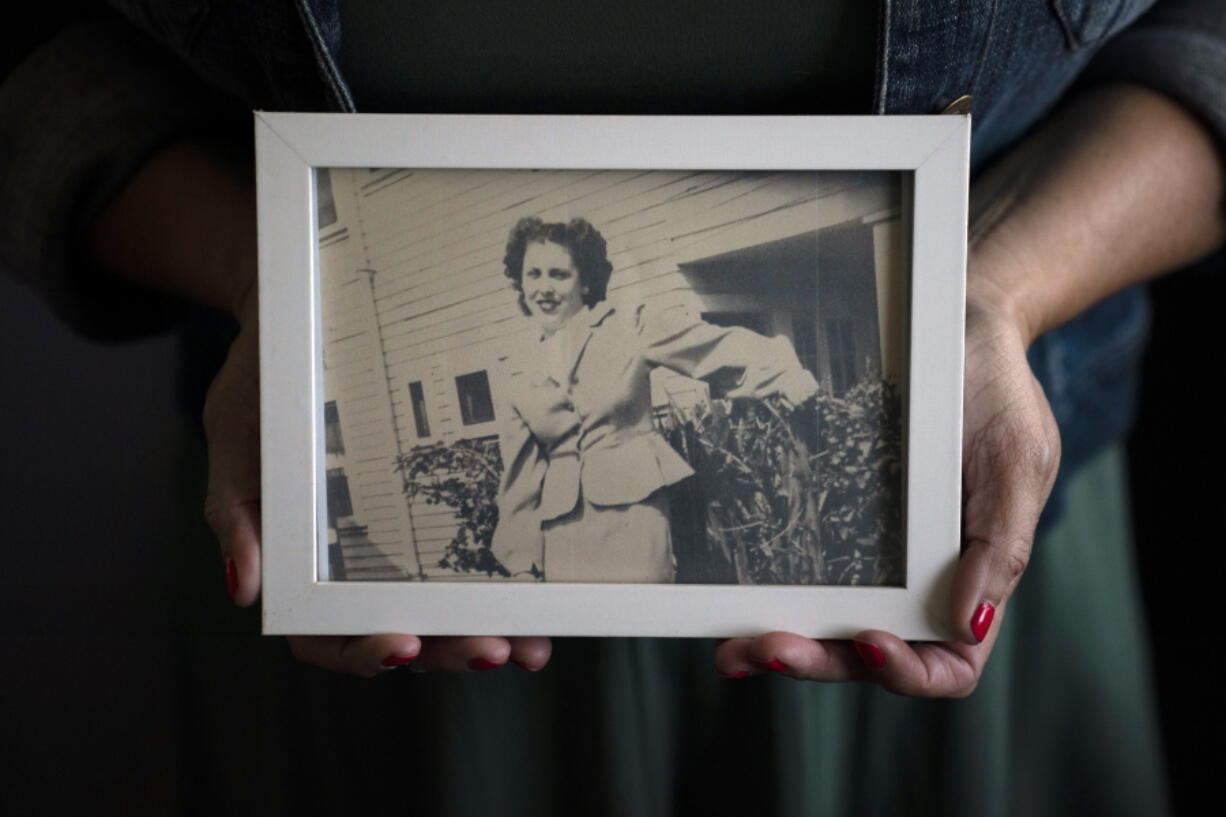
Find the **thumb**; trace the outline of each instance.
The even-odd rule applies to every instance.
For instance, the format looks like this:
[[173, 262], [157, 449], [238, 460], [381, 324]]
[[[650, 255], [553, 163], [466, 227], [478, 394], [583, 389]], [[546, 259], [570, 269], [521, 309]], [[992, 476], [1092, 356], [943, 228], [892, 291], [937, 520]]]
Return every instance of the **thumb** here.
[[1029, 561], [1037, 524], [1055, 479], [1060, 455], [1060, 440], [1054, 418], [1038, 384], [1028, 373], [1017, 389], [968, 436], [964, 456], [963, 552], [953, 584], [952, 609], [954, 631], [960, 640], [973, 644], [986, 640], [997, 612], [1015, 589]]
[[260, 533], [261, 513], [258, 366], [253, 332], [245, 331], [236, 340], [224, 365], [210, 387], [204, 410], [204, 426], [208, 445], [209, 473], [204, 512], [206, 520], [219, 541], [227, 586], [233, 601], [240, 606], [250, 606], [260, 594]]

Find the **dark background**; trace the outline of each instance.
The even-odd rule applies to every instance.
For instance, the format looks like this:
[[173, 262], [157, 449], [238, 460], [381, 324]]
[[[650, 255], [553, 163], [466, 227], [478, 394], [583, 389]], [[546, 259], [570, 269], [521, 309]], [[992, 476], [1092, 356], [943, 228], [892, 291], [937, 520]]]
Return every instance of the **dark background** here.
[[1152, 339], [1146, 358], [1137, 425], [1129, 441], [1132, 499], [1139, 570], [1152, 636], [1153, 658], [1176, 814], [1195, 814], [1220, 795], [1222, 725], [1226, 720], [1220, 672], [1223, 656], [1220, 609], [1226, 560], [1222, 552], [1224, 538], [1217, 515], [1223, 507], [1223, 468], [1226, 463], [1219, 383], [1226, 268], [1226, 252], [1151, 286], [1154, 307]]

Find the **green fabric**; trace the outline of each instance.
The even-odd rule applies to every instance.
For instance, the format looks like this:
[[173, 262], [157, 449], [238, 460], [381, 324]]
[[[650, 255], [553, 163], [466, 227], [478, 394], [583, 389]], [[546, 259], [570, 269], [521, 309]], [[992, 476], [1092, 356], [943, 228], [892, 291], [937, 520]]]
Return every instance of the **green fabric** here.
[[438, 815], [652, 815], [708, 813], [973, 817], [1100, 814], [1162, 817], [1168, 810], [1128, 526], [1122, 453], [1117, 449], [1098, 457], [1070, 481], [1067, 514], [1037, 542], [1031, 566], [1009, 608], [999, 643], [977, 692], [965, 700], [913, 700], [861, 685], [821, 685], [768, 676], [725, 681], [712, 672], [710, 641], [559, 639], [551, 665], [535, 676], [510, 667], [491, 673], [419, 675], [401, 669], [370, 683], [294, 665], [278, 639], [196, 637], [190, 644], [193, 683], [183, 732], [193, 739], [191, 801], [203, 813], [349, 813], [403, 803], [405, 811]]

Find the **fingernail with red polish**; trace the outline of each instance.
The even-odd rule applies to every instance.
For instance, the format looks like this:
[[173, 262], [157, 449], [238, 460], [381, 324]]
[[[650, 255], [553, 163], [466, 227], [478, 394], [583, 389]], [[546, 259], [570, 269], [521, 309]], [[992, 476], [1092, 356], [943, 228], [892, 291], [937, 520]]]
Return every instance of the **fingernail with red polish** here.
[[885, 656], [879, 647], [869, 642], [853, 641], [854, 646], [857, 652], [866, 665], [871, 669], [882, 669], [885, 665]]
[[392, 655], [384, 659], [381, 663], [384, 668], [396, 668], [412, 662], [417, 659], [417, 655], [409, 656]]
[[763, 662], [751, 661], [757, 667], [775, 672], [788, 672], [790, 668], [780, 660], [776, 658], [773, 658], [768, 661]]
[[238, 587], [238, 581], [236, 565], [232, 559], [226, 558], [224, 567], [227, 588], [231, 599], [235, 598]]
[[484, 658], [479, 657], [473, 659], [468, 662], [469, 669], [475, 671], [486, 671], [496, 669], [504, 665], [492, 662]]
[[751, 674], [746, 670], [742, 670], [730, 673], [719, 673], [724, 679], [738, 679], [746, 677]]
[[978, 642], [982, 642], [987, 635], [993, 620], [995, 612], [994, 606], [986, 602], [982, 602], [976, 609], [971, 620], [971, 626], [972, 632]]

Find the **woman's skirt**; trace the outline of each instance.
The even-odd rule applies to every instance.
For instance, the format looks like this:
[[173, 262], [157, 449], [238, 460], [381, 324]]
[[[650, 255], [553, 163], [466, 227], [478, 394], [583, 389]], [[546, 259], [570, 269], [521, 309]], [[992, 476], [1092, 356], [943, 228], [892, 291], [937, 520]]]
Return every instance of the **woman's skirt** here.
[[[138, 739], [164, 747], [164, 808], [127, 808], [125, 813], [244, 814], [287, 815], [372, 813], [410, 798], [421, 812], [446, 817], [503, 815], [637, 817], [735, 813], [779, 817], [1031, 817], [1163, 817], [1169, 813], [1149, 672], [1147, 640], [1132, 557], [1122, 452], [1112, 448], [1069, 478], [1064, 516], [1040, 535], [977, 691], [966, 700], [920, 700], [893, 695], [871, 685], [798, 682], [770, 673], [736, 680], [717, 677], [708, 639], [558, 638], [547, 669], [529, 674], [511, 665], [495, 672], [386, 673], [372, 683], [296, 664], [281, 640], [259, 636], [255, 609], [233, 611], [211, 572], [214, 541], [202, 521], [193, 529], [200, 547], [180, 548], [184, 633], [171, 632], [164, 654], [147, 649], [136, 684], [163, 708], [134, 709], [132, 734], [74, 734], [73, 752], [143, 759], [126, 745]], [[644, 528], [645, 507], [591, 509], [584, 505], [581, 521], [554, 530], [554, 555], [591, 534], [598, 558], [612, 557], [600, 529], [627, 514], [633, 530]], [[88, 722], [86, 708], [65, 693], [56, 709]], [[202, 484], [184, 494], [183, 519], [192, 511]]]
[[592, 505], [584, 496], [569, 514], [542, 524], [544, 544], [544, 578], [549, 582], [669, 583], [675, 580], [675, 566], [671, 541], [668, 498], [663, 490], [658, 490], [642, 501], [629, 505], [607, 506]]

